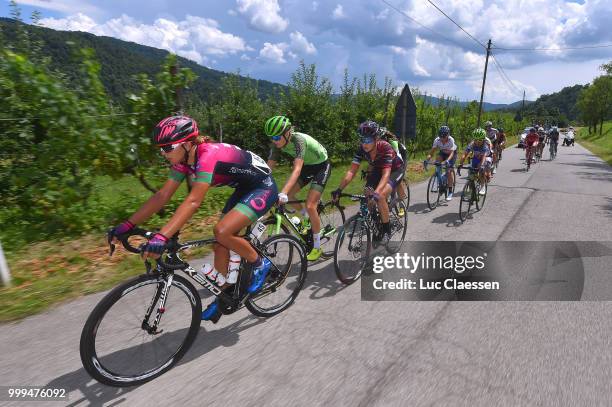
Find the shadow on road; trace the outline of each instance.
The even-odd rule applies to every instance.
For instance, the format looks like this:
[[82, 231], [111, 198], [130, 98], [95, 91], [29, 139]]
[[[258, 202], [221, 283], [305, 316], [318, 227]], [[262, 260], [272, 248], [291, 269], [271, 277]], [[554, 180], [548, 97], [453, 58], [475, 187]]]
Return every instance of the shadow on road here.
[[347, 287], [347, 286], [338, 280], [336, 276], [333, 263], [333, 258], [321, 263], [322, 267], [313, 267], [309, 266], [309, 269], [305, 284], [300, 295], [304, 295], [308, 291], [310, 291], [309, 297], [314, 300], [333, 296]]
[[[122, 404], [126, 401], [125, 395], [139, 386], [117, 388], [104, 385], [92, 379], [84, 369], [80, 368], [57, 378], [48, 383], [46, 387], [65, 388], [71, 397], [69, 406], [75, 406], [80, 404], [114, 406]], [[196, 359], [218, 347], [229, 347], [238, 343], [241, 332], [249, 328], [264, 322], [265, 318], [258, 318], [250, 314], [228, 326], [218, 330], [208, 331], [202, 326], [194, 343], [177, 365], [178, 366]], [[124, 361], [128, 363], [134, 360], [134, 354], [139, 354], [139, 349], [142, 345], [122, 350], [104, 357], [104, 360]], [[78, 390], [83, 395], [77, 398], [74, 392]], [[178, 335], [181, 331], [170, 334], [171, 335]]]
[[454, 212], [452, 213], [447, 213], [438, 217], [432, 219], [432, 223], [440, 224], [444, 224], [448, 227], [457, 227], [462, 225], [461, 221], [459, 217], [458, 213]]
[[607, 215], [607, 216], [612, 217], [612, 198], [608, 197], [606, 197], [604, 198], [608, 201], [606, 204], [602, 205], [599, 207], [608, 212]]

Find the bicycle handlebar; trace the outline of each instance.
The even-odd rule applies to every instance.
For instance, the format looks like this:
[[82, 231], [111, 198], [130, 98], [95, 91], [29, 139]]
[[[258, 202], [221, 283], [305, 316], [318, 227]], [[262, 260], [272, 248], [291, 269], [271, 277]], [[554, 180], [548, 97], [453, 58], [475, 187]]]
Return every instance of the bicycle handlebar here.
[[[132, 236], [140, 236], [148, 239], [152, 238], [155, 233], [141, 228], [135, 228], [130, 231], [122, 235], [116, 236], [116, 238], [128, 252], [136, 254], [141, 254], [145, 244], [141, 244], [137, 247], [130, 244], [129, 239]], [[186, 262], [174, 263], [169, 263], [165, 262], [162, 255], [155, 261], [163, 268], [169, 270], [181, 270], [186, 266]], [[176, 234], [168, 242], [168, 247], [172, 249], [179, 248]], [[110, 253], [111, 257], [115, 249], [115, 244], [109, 238]], [[145, 263], [148, 273], [151, 270], [149, 261], [145, 259]]]

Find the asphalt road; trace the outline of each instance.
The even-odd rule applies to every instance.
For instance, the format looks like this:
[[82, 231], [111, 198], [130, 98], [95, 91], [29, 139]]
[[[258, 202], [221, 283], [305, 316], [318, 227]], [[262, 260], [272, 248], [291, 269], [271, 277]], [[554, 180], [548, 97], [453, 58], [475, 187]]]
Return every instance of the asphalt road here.
[[[0, 326], [0, 376], [2, 385], [33, 385], [68, 389], [70, 401], [33, 405], [122, 405], [126, 406], [183, 405], [279, 406], [296, 405], [525, 406], [611, 405], [612, 378], [612, 309], [607, 302], [361, 302], [359, 283], [346, 287], [337, 281], [329, 263], [311, 269], [304, 288], [292, 308], [267, 321], [253, 317], [245, 310], [222, 318], [218, 324], [203, 323], [195, 343], [177, 367], [151, 382], [136, 388], [110, 388], [93, 381], [81, 367], [78, 346], [80, 332], [87, 316], [104, 293], [87, 296], [19, 322]], [[425, 209], [425, 184], [413, 185], [409, 222], [409, 240], [455, 240], [612, 241], [612, 168], [579, 145], [560, 148], [555, 162], [541, 161], [528, 173], [522, 172], [521, 149], [506, 150], [502, 165], [489, 189], [486, 207], [462, 225], [458, 223], [458, 199], [431, 212]], [[582, 299], [604, 298], [612, 286], [611, 257], [584, 258], [586, 274]], [[14, 402], [17, 407], [33, 403]]]

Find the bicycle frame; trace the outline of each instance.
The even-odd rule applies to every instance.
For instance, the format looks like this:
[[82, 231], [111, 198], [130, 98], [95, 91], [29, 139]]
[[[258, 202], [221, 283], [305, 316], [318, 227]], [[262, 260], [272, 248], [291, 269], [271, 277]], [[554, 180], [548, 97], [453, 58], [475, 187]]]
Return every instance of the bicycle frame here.
[[[285, 208], [285, 205], [288, 204], [305, 203], [305, 200], [292, 200], [276, 207], [271, 216], [275, 218], [275, 228], [274, 233], [278, 235], [281, 231], [281, 225], [284, 219], [293, 231], [297, 237], [299, 237], [305, 244], [309, 243], [300, 232], [295, 224], [291, 220], [288, 213]], [[321, 213], [326, 204], [319, 200], [318, 205], [317, 204], [319, 213]], [[325, 238], [336, 231], [335, 229], [321, 234], [321, 238]]]
[[[231, 294], [224, 292], [215, 282], [200, 274], [186, 261], [180, 257], [180, 252], [188, 249], [211, 245], [218, 243], [215, 238], [193, 240], [182, 243], [178, 243], [178, 232], [169, 241], [165, 260], [161, 255], [156, 261], [156, 266], [154, 271], [149, 260], [145, 260], [146, 273], [151, 274], [155, 272], [163, 277], [164, 284], [159, 286], [142, 322], [142, 328], [152, 334], [157, 333], [157, 328], [164, 312], [169, 288], [172, 284], [173, 276], [176, 271], [182, 271], [205, 288], [213, 295], [219, 299], [224, 306], [222, 313], [232, 313], [242, 308], [245, 302], [250, 298], [250, 294], [245, 291], [245, 285], [249, 282], [245, 278], [248, 274], [245, 269], [245, 264], [243, 259], [239, 269], [239, 277]], [[140, 253], [140, 250], [130, 245], [128, 238], [133, 235], [148, 236], [153, 233], [136, 228], [129, 234], [125, 235], [119, 240], [127, 250], [133, 253]], [[258, 255], [270, 259], [260, 248], [258, 238], [250, 233], [251, 226], [244, 237], [251, 245]], [[147, 322], [152, 314], [155, 306], [161, 298], [157, 314], [152, 325]], [[274, 287], [270, 287], [257, 293], [257, 298], [269, 291]], [[272, 266], [279, 273], [278, 267], [271, 260]], [[114, 251], [114, 246], [111, 242], [111, 252]], [[257, 228], [258, 224], [253, 226]], [[278, 284], [282, 284], [281, 280]]]

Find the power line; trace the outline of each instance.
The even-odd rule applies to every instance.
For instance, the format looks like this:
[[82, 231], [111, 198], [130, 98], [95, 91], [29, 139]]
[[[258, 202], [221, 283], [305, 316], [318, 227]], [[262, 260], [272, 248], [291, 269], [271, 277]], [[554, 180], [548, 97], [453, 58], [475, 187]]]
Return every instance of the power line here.
[[421, 23], [401, 10], [396, 7], [385, 0], [380, 0], [384, 3], [389, 7], [401, 14], [415, 23], [429, 31], [435, 35], [444, 39], [456, 45], [461, 48], [465, 48], [465, 45], [458, 42], [437, 32], [431, 28]]
[[522, 92], [513, 82], [508, 76], [503, 68], [495, 56], [495, 55], [492, 54], [493, 61], [500, 74], [502, 77], [506, 82], [507, 83], [511, 85], [511, 86], [517, 94], [522, 94]]
[[[131, 115], [135, 115], [144, 114], [142, 113], [114, 113], [114, 114], [92, 115], [84, 115], [79, 117], [88, 118], [96, 118], [105, 117], [118, 116]], [[0, 118], [0, 121], [9, 121], [30, 120], [43, 119], [43, 117], [23, 117], [21, 118]]]
[[484, 44], [473, 36], [468, 32], [460, 25], [456, 22], [441, 9], [434, 3], [430, 0], [426, 0], [454, 24], [472, 39], [485, 49], [487, 48]]
[[512, 48], [494, 47], [495, 50], [513, 52], [519, 52], [540, 51], [554, 51], [573, 50], [592, 49], [603, 48], [607, 48], [612, 47], [612, 44], [605, 44], [603, 45], [597, 45], [577, 47], [548, 48]]
[[493, 61], [497, 70], [499, 73], [502, 80], [502, 81], [511, 92], [519, 95], [523, 92], [519, 90], [510, 79], [496, 59], [493, 56]]

